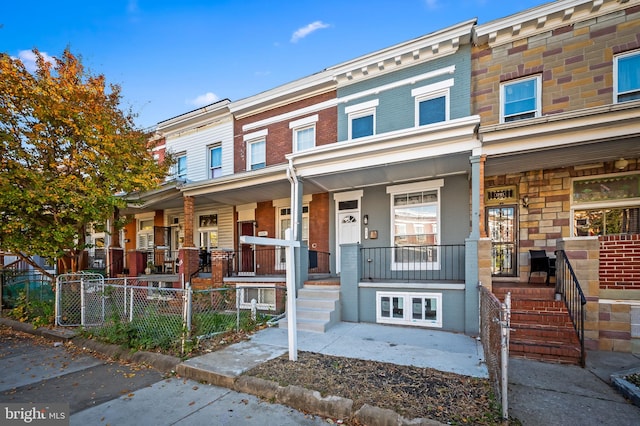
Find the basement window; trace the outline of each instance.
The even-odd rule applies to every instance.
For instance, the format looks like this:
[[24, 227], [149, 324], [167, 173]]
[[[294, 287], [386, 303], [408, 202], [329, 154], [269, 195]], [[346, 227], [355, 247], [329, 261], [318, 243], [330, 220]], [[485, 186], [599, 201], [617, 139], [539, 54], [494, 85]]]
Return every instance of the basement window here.
[[416, 293], [408, 292], [404, 293], [396, 292], [376, 292], [376, 322], [381, 323], [405, 325], [409, 325], [442, 328], [442, 293]]

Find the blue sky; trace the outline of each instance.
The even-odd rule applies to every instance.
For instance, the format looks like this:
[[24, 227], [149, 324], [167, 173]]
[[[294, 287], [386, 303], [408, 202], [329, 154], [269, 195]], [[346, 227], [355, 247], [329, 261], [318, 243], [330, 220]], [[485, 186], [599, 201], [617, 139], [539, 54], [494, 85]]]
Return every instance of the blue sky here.
[[137, 125], [146, 127], [221, 99], [239, 100], [319, 71], [325, 68], [380, 49], [474, 18], [483, 24], [548, 2], [541, 0], [394, 0], [303, 0], [291, 1], [269, 0], [110, 0], [94, 1], [58, 0], [13, 0], [0, 3], [0, 51], [29, 62], [30, 50], [36, 48], [50, 56], [59, 56], [67, 46], [93, 74], [104, 74], [109, 82], [120, 85], [123, 93], [123, 108], [130, 108], [138, 114]]

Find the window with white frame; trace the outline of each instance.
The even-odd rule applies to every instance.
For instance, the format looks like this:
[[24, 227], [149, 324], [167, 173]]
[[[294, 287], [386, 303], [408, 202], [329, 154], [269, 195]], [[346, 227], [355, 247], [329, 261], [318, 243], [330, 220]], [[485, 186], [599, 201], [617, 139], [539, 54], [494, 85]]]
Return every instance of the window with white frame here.
[[392, 259], [392, 270], [408, 270], [412, 269], [433, 270], [440, 268], [439, 250], [440, 234], [440, 188], [443, 184], [443, 179], [415, 184], [399, 185], [387, 188], [387, 193], [391, 194], [391, 238], [393, 242]]
[[442, 293], [388, 292], [376, 292], [376, 321], [379, 323], [410, 325], [442, 328]]
[[266, 139], [258, 139], [260, 140], [247, 141], [247, 170], [254, 170], [261, 169], [266, 167]]
[[[291, 209], [288, 207], [283, 207], [278, 210], [278, 234], [280, 239], [286, 239], [285, 231], [291, 227]], [[302, 220], [302, 243], [308, 246], [309, 238], [309, 209], [308, 205], [303, 205], [302, 210], [303, 215]], [[278, 258], [276, 260], [276, 269], [286, 269], [286, 247], [277, 247]]]
[[174, 167], [175, 173], [174, 171], [175, 178], [181, 180], [185, 180], [187, 176], [187, 158], [186, 154], [179, 154], [176, 158], [176, 162]]
[[276, 308], [276, 288], [254, 287], [239, 287], [240, 309], [250, 309], [252, 306], [252, 300], [256, 300], [256, 308], [260, 310], [269, 310], [274, 311]]
[[592, 176], [588, 178], [575, 178], [572, 183], [572, 196], [573, 236], [594, 236], [624, 234], [640, 234], [640, 174], [636, 173], [627, 174]]
[[199, 216], [199, 225], [198, 227], [200, 248], [208, 251], [212, 248], [218, 247], [218, 214], [204, 214]]
[[501, 109], [501, 122], [509, 122], [524, 119], [532, 118], [541, 116], [541, 76], [535, 76], [503, 83], [500, 87]]
[[415, 99], [415, 108], [416, 126], [421, 126], [449, 120], [449, 96], [450, 88], [454, 83], [454, 79], [449, 79], [436, 83], [416, 88], [411, 91], [412, 95]]
[[213, 179], [213, 178], [217, 178], [222, 176], [222, 148], [220, 144], [218, 144], [213, 146], [209, 147], [209, 177]]
[[616, 80], [614, 84], [614, 102], [623, 102], [640, 99], [640, 51], [635, 51], [614, 57], [614, 77]]
[[318, 120], [318, 115], [317, 114], [290, 122], [289, 125], [293, 132], [293, 151], [296, 152], [312, 148], [316, 146], [316, 126], [315, 124]]
[[295, 152], [300, 151], [312, 148], [315, 146], [315, 125], [311, 125], [306, 127], [294, 130], [294, 142]]
[[378, 99], [351, 106], [345, 108], [345, 112], [348, 116], [348, 125], [349, 139], [354, 139], [373, 135], [375, 134], [376, 120], [376, 108], [378, 105]]
[[154, 222], [153, 217], [149, 219], [138, 219], [138, 231], [137, 235], [138, 239], [138, 249], [143, 250], [154, 249]]

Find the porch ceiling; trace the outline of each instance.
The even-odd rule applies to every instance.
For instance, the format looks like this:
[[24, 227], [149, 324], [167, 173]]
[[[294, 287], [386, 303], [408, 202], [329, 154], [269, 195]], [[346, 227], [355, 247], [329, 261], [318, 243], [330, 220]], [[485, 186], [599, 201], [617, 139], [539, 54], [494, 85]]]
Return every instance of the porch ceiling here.
[[521, 172], [531, 170], [558, 168], [599, 163], [616, 160], [622, 157], [627, 158], [640, 158], [640, 137], [596, 142], [589, 142], [561, 147], [540, 149], [488, 157], [485, 166], [485, 172], [487, 176]]
[[324, 192], [334, 192], [372, 186], [408, 182], [445, 176], [469, 173], [470, 169], [469, 157], [471, 152], [466, 152], [432, 158], [414, 160], [408, 159], [401, 163], [395, 163], [372, 165], [368, 167], [338, 171], [303, 178], [304, 192], [311, 193], [317, 188]]

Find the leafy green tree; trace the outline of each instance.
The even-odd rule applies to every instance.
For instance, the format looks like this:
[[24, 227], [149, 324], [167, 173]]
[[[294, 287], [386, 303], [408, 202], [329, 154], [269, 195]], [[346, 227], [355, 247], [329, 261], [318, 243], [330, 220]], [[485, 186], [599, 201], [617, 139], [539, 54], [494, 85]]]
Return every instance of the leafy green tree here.
[[68, 49], [51, 64], [36, 49], [37, 69], [31, 74], [19, 59], [0, 53], [0, 249], [17, 254], [26, 259], [38, 255], [52, 260], [63, 259], [65, 270], [77, 270], [79, 254], [87, 247], [84, 237], [87, 225], [93, 222], [102, 223], [111, 218], [116, 209], [126, 206], [126, 199], [121, 194], [147, 191], [158, 186], [167, 173], [171, 158], [160, 164], [154, 159], [149, 146], [150, 135], [135, 126], [133, 113], [120, 110], [121, 91], [118, 85], [106, 85], [104, 75], [90, 75], [79, 60]]

